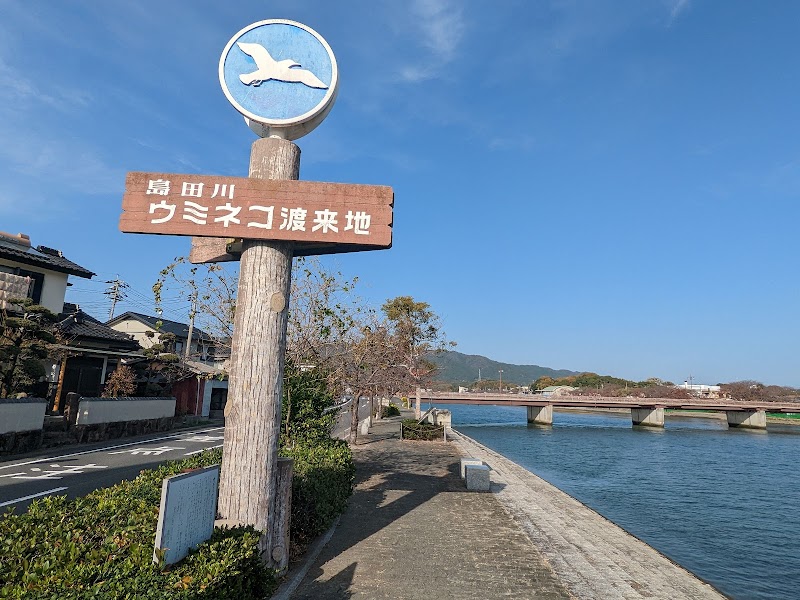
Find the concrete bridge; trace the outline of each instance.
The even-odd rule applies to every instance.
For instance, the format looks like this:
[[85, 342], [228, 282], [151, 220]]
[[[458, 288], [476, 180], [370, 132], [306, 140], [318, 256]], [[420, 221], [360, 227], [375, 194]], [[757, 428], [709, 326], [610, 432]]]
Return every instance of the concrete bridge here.
[[584, 396], [545, 396], [534, 394], [484, 393], [433, 393], [420, 390], [417, 394], [417, 400], [438, 405], [453, 404], [512, 406], [527, 406], [527, 419], [529, 423], [540, 425], [553, 425], [553, 407], [630, 409], [632, 424], [637, 426], [664, 427], [664, 409], [725, 412], [729, 428], [766, 429], [766, 413], [800, 413], [800, 402], [781, 403], [736, 401], [728, 399], [704, 399], [698, 398], [686, 399]]

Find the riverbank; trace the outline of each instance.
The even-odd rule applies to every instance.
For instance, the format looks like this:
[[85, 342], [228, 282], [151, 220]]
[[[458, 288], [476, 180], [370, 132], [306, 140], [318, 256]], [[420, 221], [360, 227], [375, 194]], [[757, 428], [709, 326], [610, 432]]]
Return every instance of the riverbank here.
[[454, 441], [465, 455], [481, 459], [492, 468], [492, 492], [524, 530], [537, 550], [548, 562], [557, 576], [576, 598], [610, 599], [615, 598], [725, 598], [717, 590], [634, 536], [565, 493], [505, 457], [460, 433], [454, 432]]
[[[356, 489], [345, 514], [318, 554], [303, 565], [294, 565], [285, 585], [274, 598], [329, 600], [344, 598], [365, 599], [447, 599], [482, 600], [496, 598], [594, 599], [653, 598], [723, 598], [719, 593], [642, 542], [526, 470], [456, 431], [451, 442], [417, 442], [399, 440], [399, 418], [378, 421], [353, 449], [357, 474]], [[467, 492], [459, 475], [459, 459], [466, 454], [483, 459], [492, 467], [492, 493]]]

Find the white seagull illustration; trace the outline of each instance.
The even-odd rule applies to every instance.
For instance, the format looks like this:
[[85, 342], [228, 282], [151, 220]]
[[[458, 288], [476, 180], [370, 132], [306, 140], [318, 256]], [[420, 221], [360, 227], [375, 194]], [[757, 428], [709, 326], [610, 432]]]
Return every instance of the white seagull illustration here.
[[302, 65], [291, 59], [276, 61], [263, 46], [257, 43], [237, 43], [238, 47], [246, 54], [252, 57], [258, 68], [255, 72], [240, 75], [240, 80], [246, 85], [258, 86], [265, 81], [274, 80], [288, 82], [298, 82], [310, 87], [324, 89], [329, 88], [309, 70], [298, 68]]

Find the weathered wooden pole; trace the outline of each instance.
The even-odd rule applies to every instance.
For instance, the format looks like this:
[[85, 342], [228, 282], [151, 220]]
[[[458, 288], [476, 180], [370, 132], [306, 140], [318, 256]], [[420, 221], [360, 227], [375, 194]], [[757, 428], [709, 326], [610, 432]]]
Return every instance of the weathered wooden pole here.
[[[293, 252], [292, 243], [245, 239], [242, 251], [229, 376], [229, 390], [225, 413], [226, 421], [218, 503], [218, 511], [223, 519], [253, 526], [261, 532], [260, 550], [267, 561], [271, 563], [276, 540], [271, 540], [274, 529], [278, 446], [288, 307]], [[272, 179], [298, 179], [300, 150], [293, 142], [277, 138], [263, 138], [253, 142], [249, 174], [251, 178]]]
[[272, 543], [270, 556], [273, 566], [281, 572], [288, 570], [290, 539], [290, 523], [292, 496], [293, 458], [279, 457], [277, 462], [275, 496], [272, 504], [275, 508], [271, 526], [272, 530], [271, 537]]

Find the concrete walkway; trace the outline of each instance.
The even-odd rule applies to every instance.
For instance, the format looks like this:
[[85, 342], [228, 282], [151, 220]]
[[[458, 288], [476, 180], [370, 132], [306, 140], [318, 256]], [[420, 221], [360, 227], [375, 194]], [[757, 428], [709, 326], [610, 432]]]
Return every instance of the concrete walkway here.
[[[451, 442], [412, 442], [399, 440], [399, 417], [377, 422], [354, 450], [357, 469], [357, 488], [329, 543], [325, 545], [290, 598], [311, 600], [356, 599], [416, 599], [573, 598], [606, 600], [636, 598], [692, 599], [723, 598], [718, 592], [643, 543], [567, 495], [498, 454], [457, 433]], [[459, 475], [459, 458], [465, 455], [483, 459], [492, 469], [492, 493], [467, 493]]]
[[399, 441], [399, 417], [377, 422], [354, 450], [357, 469], [357, 486], [348, 508], [334, 533], [291, 598], [313, 600], [364, 599], [423, 600], [447, 599], [528, 598], [557, 599], [572, 597], [531, 543], [523, 531], [492, 494], [466, 492], [459, 476], [459, 447], [453, 443]]

